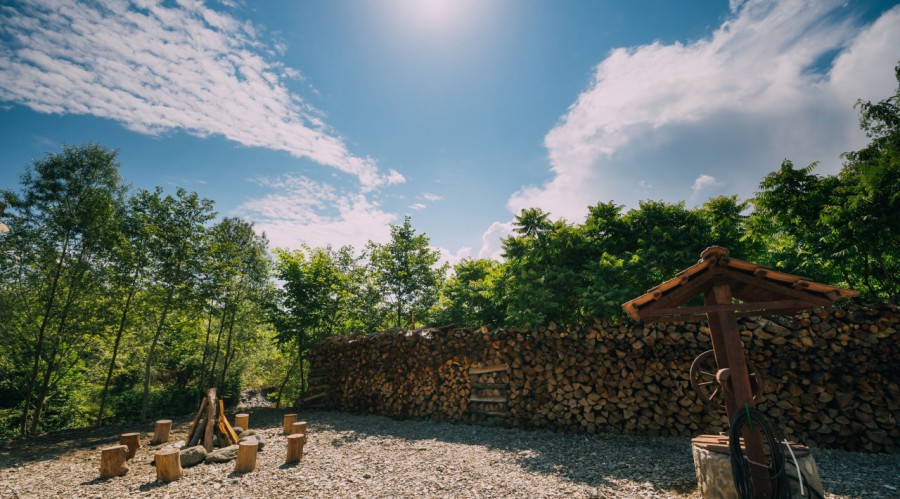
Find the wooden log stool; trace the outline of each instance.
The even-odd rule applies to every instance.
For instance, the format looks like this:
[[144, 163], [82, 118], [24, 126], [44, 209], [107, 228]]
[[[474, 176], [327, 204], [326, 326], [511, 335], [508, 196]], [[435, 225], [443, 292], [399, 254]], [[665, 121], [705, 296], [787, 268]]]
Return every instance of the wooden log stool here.
[[240, 442], [236, 461], [234, 471], [240, 473], [245, 473], [254, 471], [256, 467], [256, 463], [258, 447], [257, 441], [253, 440], [249, 442]]
[[249, 429], [249, 414], [242, 413], [235, 415], [235, 422], [234, 426], [240, 428], [245, 431]]
[[303, 456], [303, 448], [306, 442], [306, 435], [303, 433], [295, 433], [287, 437], [287, 452], [285, 464], [293, 464], [301, 461]]
[[105, 479], [124, 475], [128, 471], [128, 467], [126, 463], [126, 458], [128, 451], [128, 447], [122, 444], [101, 448], [100, 478]]
[[155, 454], [155, 461], [157, 481], [162, 482], [169, 482], [180, 479], [183, 474], [180, 457], [180, 450], [172, 447], [168, 447], [159, 450]]
[[292, 426], [290, 434], [307, 434], [307, 422], [294, 422]]
[[154, 436], [150, 443], [154, 444], [160, 444], [168, 442], [169, 436], [171, 430], [172, 424], [172, 420], [157, 420], [155, 426]]
[[296, 420], [297, 414], [285, 414], [283, 421], [283, 433], [286, 435], [290, 435], [292, 430], [292, 426]]
[[120, 435], [120, 444], [127, 446], [128, 450], [126, 458], [128, 460], [132, 459], [135, 455], [137, 450], [140, 446], [140, 433], [136, 432], [126, 433]]

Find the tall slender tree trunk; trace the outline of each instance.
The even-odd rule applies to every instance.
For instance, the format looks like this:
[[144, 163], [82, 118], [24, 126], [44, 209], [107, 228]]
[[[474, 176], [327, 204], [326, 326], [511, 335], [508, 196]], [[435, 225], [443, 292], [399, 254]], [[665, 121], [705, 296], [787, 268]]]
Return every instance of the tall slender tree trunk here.
[[101, 396], [100, 404], [97, 417], [95, 424], [99, 426], [102, 422], [103, 414], [108, 393], [108, 390], [114, 370], [121, 339], [123, 335], [132, 299], [136, 292], [136, 282], [137, 274], [135, 274], [135, 279], [133, 282], [125, 303], [116, 335], [111, 359]]
[[20, 435], [26, 435], [29, 408], [32, 400], [34, 387], [39, 374], [39, 364], [43, 348], [45, 333], [54, 302], [63, 264], [68, 252], [69, 234], [66, 234], [64, 241], [63, 247], [52, 278], [50, 290], [40, 327], [34, 355], [34, 361], [25, 395], [22, 415], [20, 421]]
[[35, 406], [29, 431], [30, 435], [36, 433], [41, 416], [48, 389], [53, 372], [56, 367], [56, 356], [58, 349], [58, 344], [56, 344], [47, 359], [46, 368], [40, 386], [40, 388], [35, 396]]
[[224, 388], [225, 379], [231, 355], [233, 331], [236, 319], [237, 307], [235, 304], [235, 310], [232, 312], [226, 344], [225, 355], [223, 359], [223, 366], [219, 384], [217, 385], [220, 390]]
[[290, 366], [279, 388], [276, 399], [276, 409], [279, 409], [281, 405], [283, 391], [294, 370], [301, 358], [299, 350], [298, 353], [294, 360]]
[[208, 354], [208, 349], [211, 332], [214, 307], [210, 305], [206, 330], [206, 334], [201, 365], [201, 372], [199, 378], [198, 396], [201, 396], [205, 390], [204, 385], [204, 381], [207, 375], [206, 369], [206, 365]]
[[[65, 347], [57, 363], [55, 359], [60, 347], [60, 343], [66, 338], [65, 334], [68, 323], [69, 314], [80, 290], [81, 281], [86, 271], [81, 270], [75, 277], [70, 285], [61, 314], [57, 328], [53, 351], [47, 361], [47, 368], [35, 400], [35, 409], [32, 418], [31, 433], [35, 433], [39, 425], [44, 404], [49, 397], [50, 383], [53, 373], [63, 362], [68, 351]], [[80, 267], [84, 260], [85, 250], [83, 246], [77, 258], [76, 268]]]
[[217, 333], [217, 337], [215, 351], [211, 368], [210, 367], [209, 385], [213, 385], [215, 378], [216, 368], [220, 351], [221, 340], [228, 311], [227, 308], [223, 307], [222, 316], [220, 319], [219, 329]]
[[142, 402], [141, 420], [146, 421], [147, 411], [148, 413], [149, 395], [150, 372], [154, 351], [164, 326], [172, 299], [174, 292], [174, 287], [171, 287], [167, 293], [159, 322], [152, 342], [148, 354], [145, 365]]

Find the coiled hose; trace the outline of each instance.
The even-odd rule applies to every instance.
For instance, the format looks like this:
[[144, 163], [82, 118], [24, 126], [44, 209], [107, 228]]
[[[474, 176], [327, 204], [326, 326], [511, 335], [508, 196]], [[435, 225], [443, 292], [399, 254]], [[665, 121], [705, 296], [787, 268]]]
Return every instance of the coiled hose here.
[[785, 465], [784, 454], [779, 442], [776, 438], [771, 424], [759, 410], [746, 408], [746, 410], [741, 410], [733, 417], [729, 431], [729, 447], [733, 479], [739, 496], [743, 499], [754, 499], [754, 494], [749, 460], [741, 450], [740, 440], [744, 427], [749, 425], [758, 427], [763, 436], [764, 442], [770, 450], [770, 463], [759, 463], [768, 466], [769, 476], [755, 478], [764, 478], [770, 481], [772, 485], [772, 499], [790, 499], [790, 487], [785, 475]]

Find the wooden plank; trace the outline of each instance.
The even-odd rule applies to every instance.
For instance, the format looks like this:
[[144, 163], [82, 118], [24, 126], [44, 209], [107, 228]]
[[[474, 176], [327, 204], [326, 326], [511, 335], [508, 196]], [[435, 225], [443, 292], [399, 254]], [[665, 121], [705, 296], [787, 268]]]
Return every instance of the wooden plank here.
[[[689, 314], [687, 315], [680, 315], [658, 316], [653, 315], [645, 316], [643, 320], [648, 323], [653, 322], [664, 323], [687, 322], [698, 322], [707, 320], [707, 314]], [[734, 313], [735, 317], [751, 317], [765, 315], [791, 315], [818, 305], [807, 305], [807, 306], [795, 308], [773, 309], [762, 311], [743, 311]]]
[[503, 417], [505, 418], [509, 416], [508, 412], [495, 411], [475, 410], [469, 410], [468, 412], [472, 414], [491, 416], [498, 417]]
[[[728, 270], [724, 275], [728, 278], [742, 282], [754, 287], [760, 288], [776, 294], [772, 298], [793, 298], [808, 301], [817, 305], [827, 305], [831, 304], [831, 300], [811, 293], [797, 290], [789, 287], [774, 283], [736, 271]], [[770, 271], [767, 275], [772, 275]]]
[[506, 397], [498, 396], [470, 396], [469, 401], [471, 403], [501, 403], [505, 404], [508, 402]]
[[469, 369], [469, 374], [472, 375], [484, 374], [489, 373], [501, 371], [507, 371], [509, 367], [505, 362], [501, 364], [497, 364], [477, 367], [473, 367]]
[[323, 392], [323, 393], [312, 395], [299, 400], [298, 403], [307, 403], [314, 400], [321, 398], [327, 395], [327, 392]]
[[653, 315], [657, 317], [683, 315], [693, 315], [719, 312], [724, 311], [740, 312], [743, 311], [762, 311], [774, 309], [801, 308], [811, 308], [817, 305], [804, 300], [791, 299], [789, 300], [765, 301], [761, 302], [741, 303], [724, 304], [697, 306], [676, 308], [660, 309], [655, 309]]
[[655, 315], [655, 310], [676, 307], [686, 302], [692, 298], [702, 293], [715, 276], [714, 272], [707, 272], [690, 281], [685, 285], [676, 289], [667, 295], [639, 310], [638, 313], [643, 321], [644, 317], [650, 315]]
[[207, 396], [208, 400], [207, 407], [207, 422], [203, 442], [204, 448], [210, 453], [213, 449], [213, 435], [216, 422], [215, 414], [216, 410], [216, 388], [210, 388]]
[[508, 383], [471, 383], [471, 387], [474, 389], [508, 389]]
[[201, 402], [200, 407], [198, 411], [189, 428], [187, 440], [190, 441], [192, 438], [199, 422], [201, 420], [207, 401], [206, 397], [204, 397]]
[[224, 404], [223, 399], [218, 399], [219, 406], [218, 427], [221, 434], [224, 435], [230, 446], [231, 445], [239, 444], [239, 439], [233, 428], [228, 421], [225, 415]]

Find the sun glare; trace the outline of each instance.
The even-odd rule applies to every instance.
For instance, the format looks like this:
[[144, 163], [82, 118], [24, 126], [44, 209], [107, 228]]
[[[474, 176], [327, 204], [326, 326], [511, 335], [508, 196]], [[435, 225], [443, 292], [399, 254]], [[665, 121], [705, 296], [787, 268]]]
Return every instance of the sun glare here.
[[479, 23], [487, 13], [485, 8], [491, 3], [483, 0], [394, 0], [389, 2], [390, 10], [387, 14], [394, 29], [400, 32], [409, 34], [420, 40], [437, 39], [460, 36], [475, 25]]

